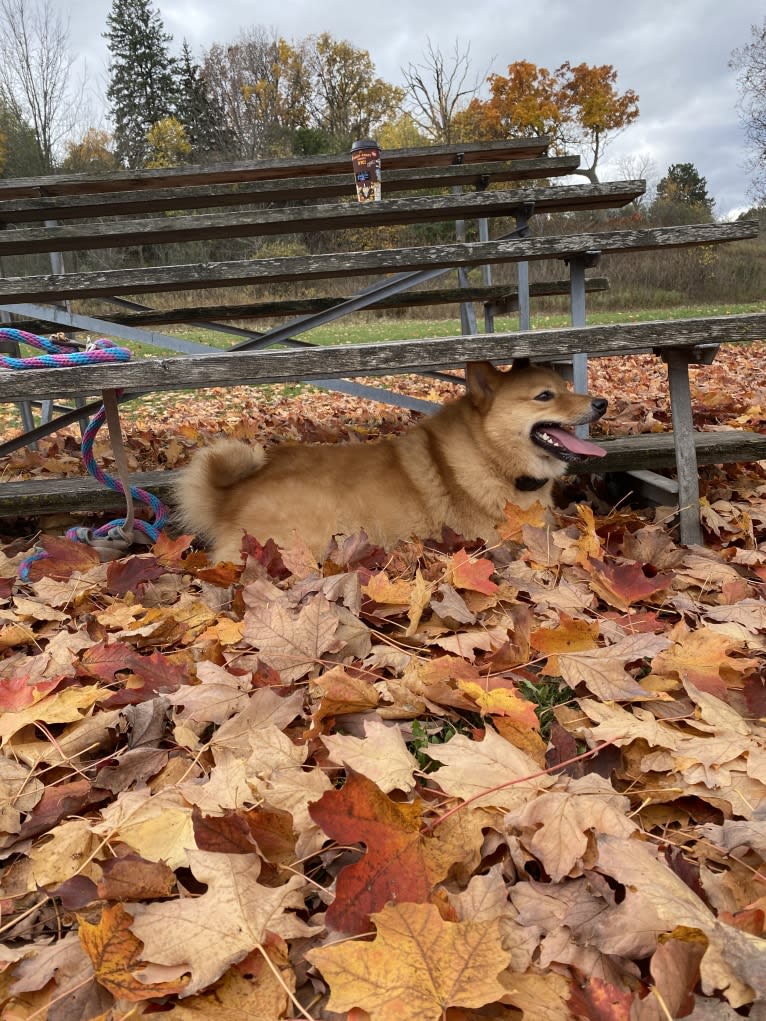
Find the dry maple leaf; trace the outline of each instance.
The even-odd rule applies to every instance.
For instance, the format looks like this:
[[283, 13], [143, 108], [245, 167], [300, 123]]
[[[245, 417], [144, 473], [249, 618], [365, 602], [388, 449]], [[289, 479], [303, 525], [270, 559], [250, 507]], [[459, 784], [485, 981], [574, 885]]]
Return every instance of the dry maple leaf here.
[[385, 793], [397, 789], [408, 793], [416, 786], [413, 774], [418, 767], [417, 761], [407, 748], [398, 726], [385, 723], [376, 716], [364, 718], [364, 738], [358, 738], [351, 735], [326, 735], [321, 738], [329, 753], [330, 760], [348, 767], [357, 773], [364, 775]]
[[92, 961], [97, 981], [119, 999], [137, 1001], [181, 992], [186, 985], [186, 979], [148, 984], [140, 981], [135, 974], [142, 968], [142, 951], [141, 942], [130, 930], [133, 919], [121, 903], [103, 908], [99, 922], [92, 924], [84, 918], [79, 918], [79, 933], [82, 944]]
[[559, 674], [569, 686], [574, 688], [582, 682], [590, 691], [604, 702], [617, 701], [637, 701], [654, 697], [640, 685], [625, 668], [627, 664], [641, 660], [667, 648], [669, 642], [664, 636], [640, 634], [634, 635], [627, 634], [612, 644], [580, 652], [562, 653], [556, 657]]
[[746, 650], [744, 644], [703, 626], [691, 631], [685, 626], [674, 629], [675, 642], [672, 646], [655, 657], [652, 663], [652, 669], [655, 674], [673, 677], [690, 682], [697, 688], [725, 700], [728, 693], [728, 686], [742, 686], [743, 678], [759, 666], [759, 661], [741, 656]]
[[504, 520], [498, 527], [498, 533], [501, 539], [516, 542], [521, 541], [524, 526], [531, 525], [543, 528], [546, 524], [546, 511], [539, 502], [535, 502], [525, 509], [511, 503], [507, 503], [504, 509]]
[[441, 1021], [449, 1007], [479, 1008], [500, 998], [505, 991], [497, 976], [510, 964], [510, 953], [503, 948], [498, 919], [485, 922], [445, 922], [434, 905], [406, 903], [387, 907], [372, 917], [378, 934], [372, 943], [350, 942], [309, 951], [306, 958], [321, 971], [331, 988], [329, 1010], [348, 1011], [358, 1008], [368, 1011], [371, 1021]]
[[473, 807], [490, 806], [502, 809], [511, 809], [523, 804], [539, 791], [552, 785], [555, 781], [551, 776], [539, 775], [540, 768], [535, 761], [491, 729], [486, 729], [482, 742], [472, 741], [459, 733], [445, 744], [429, 744], [429, 756], [443, 764], [432, 776], [446, 794], [463, 799], [474, 798]]
[[335, 637], [339, 622], [339, 610], [322, 596], [316, 596], [296, 612], [282, 602], [259, 605], [248, 610], [245, 619], [244, 638], [258, 649], [264, 661], [279, 673], [285, 683], [297, 680], [316, 669], [325, 653], [337, 650], [340, 646]]
[[700, 965], [703, 991], [708, 995], [720, 990], [734, 1008], [740, 1007], [766, 994], [764, 940], [717, 921], [712, 911], [688, 886], [659, 859], [654, 848], [640, 841], [602, 835], [598, 837], [599, 852], [597, 870], [612, 877], [626, 887], [625, 900], [615, 908], [603, 913], [589, 935], [589, 941], [607, 953], [623, 953], [626, 941], [641, 939], [645, 948], [664, 933], [671, 933], [679, 926], [700, 931], [709, 943]]
[[494, 571], [494, 564], [486, 558], [470, 558], [463, 549], [458, 549], [447, 564], [447, 575], [453, 586], [457, 589], [470, 590], [489, 595], [496, 593], [500, 587], [489, 578]]
[[287, 910], [304, 908], [302, 891], [307, 885], [302, 876], [294, 875], [281, 887], [265, 887], [257, 882], [262, 863], [256, 854], [229, 855], [190, 850], [189, 857], [192, 870], [199, 881], [207, 885], [207, 891], [199, 897], [130, 907], [134, 916], [130, 929], [144, 943], [143, 958], [151, 963], [188, 969], [192, 976], [184, 991], [184, 996], [198, 992], [219, 978], [227, 969], [265, 941], [270, 930], [286, 938], [310, 935], [317, 930], [305, 924]]
[[390, 799], [371, 781], [359, 774], [352, 773], [340, 791], [330, 790], [309, 807], [309, 813], [327, 835], [341, 843], [364, 843], [368, 851], [359, 861], [345, 867], [338, 876], [334, 901], [327, 910], [326, 921], [329, 927], [351, 934], [368, 932], [370, 915], [389, 902], [427, 902], [435, 884], [443, 878], [455, 860], [454, 848], [421, 834], [423, 807], [421, 803], [399, 803]]
[[520, 809], [509, 814], [505, 821], [508, 826], [522, 830], [520, 836], [523, 845], [541, 862], [552, 881], [557, 882], [569, 875], [581, 875], [589, 843], [588, 834], [610, 833], [616, 836], [629, 837], [637, 828], [626, 815], [630, 805], [628, 799], [617, 794], [606, 780], [593, 774], [569, 782], [565, 791], [559, 790], [542, 793]]

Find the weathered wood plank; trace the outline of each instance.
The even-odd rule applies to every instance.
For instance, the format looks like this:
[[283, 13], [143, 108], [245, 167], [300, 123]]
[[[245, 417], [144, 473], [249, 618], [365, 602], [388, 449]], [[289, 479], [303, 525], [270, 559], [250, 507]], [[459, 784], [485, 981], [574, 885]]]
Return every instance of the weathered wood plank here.
[[35, 300], [56, 300], [214, 288], [239, 285], [323, 279], [415, 270], [514, 262], [554, 258], [566, 259], [590, 251], [617, 253], [728, 242], [757, 237], [758, 221], [738, 221], [733, 223], [717, 223], [576, 234], [386, 250], [222, 262], [2, 279], [0, 283], [0, 303], [6, 304]]
[[[314, 177], [240, 182], [236, 184], [206, 184], [188, 187], [157, 188], [150, 191], [138, 191], [33, 197], [20, 199], [0, 199], [0, 222], [10, 223], [102, 217], [116, 215], [140, 215], [144, 213], [280, 202], [311, 201], [353, 196], [356, 190], [350, 170], [345, 173]], [[581, 162], [577, 155], [545, 158], [401, 169], [385, 168], [384, 195], [459, 186], [482, 189], [486, 184], [564, 176], [573, 173]]]
[[500, 333], [371, 344], [212, 354], [167, 358], [146, 358], [127, 363], [91, 365], [67, 368], [0, 371], [0, 402], [91, 394], [107, 388], [121, 388], [131, 391], [166, 391], [220, 386], [403, 373], [460, 366], [469, 360], [488, 359], [503, 364], [518, 356], [540, 361], [564, 359], [575, 353], [620, 355], [647, 348], [658, 350], [698, 345], [743, 342], [766, 338], [766, 313], [740, 315]]
[[45, 252], [162, 244], [380, 226], [438, 222], [467, 218], [509, 216], [529, 206], [538, 211], [614, 208], [626, 205], [645, 192], [645, 181], [627, 181], [567, 186], [398, 198], [362, 204], [354, 202], [251, 211], [142, 219], [4, 230], [0, 235], [0, 257]]
[[[212, 305], [162, 310], [158, 309], [109, 315], [109, 323], [138, 327], [215, 321], [307, 315], [332, 308], [349, 299], [345, 297], [327, 297], [283, 299], [236, 305]], [[490, 285], [464, 288], [457, 287], [422, 291], [406, 291], [385, 298], [366, 307], [364, 312], [392, 309], [472, 302], [494, 302], [501, 301], [510, 305], [518, 298], [518, 292], [507, 285]], [[570, 282], [565, 280], [531, 283], [530, 297], [569, 295]], [[61, 329], [61, 325], [35, 320], [14, 321], [14, 327], [20, 330], [48, 335]], [[609, 280], [603, 277], [586, 278], [585, 288], [588, 293], [608, 290]]]
[[[191, 166], [138, 171], [126, 171], [92, 175], [80, 174], [0, 180], [0, 199], [113, 192], [137, 189], [148, 191], [157, 188], [201, 184], [231, 183], [313, 176], [328, 173], [352, 173], [350, 153], [334, 155], [222, 163], [211, 166]], [[541, 157], [546, 151], [551, 141], [546, 135], [535, 138], [515, 139], [504, 141], [437, 145], [383, 151], [384, 167], [392, 169], [447, 166], [457, 162], [468, 163]]]
[[[0, 517], [33, 516], [74, 511], [96, 512], [121, 510], [124, 506], [123, 497], [89, 478], [41, 479], [18, 482], [6, 482], [0, 485]], [[572, 473], [595, 474], [644, 468], [655, 469], [673, 469], [675, 464], [673, 433], [660, 433], [614, 438], [599, 438], [599, 442], [607, 449], [606, 457], [571, 467]], [[766, 435], [736, 430], [723, 432], [696, 433], [694, 437], [698, 462], [702, 464], [737, 463], [766, 459]], [[172, 502], [172, 486], [177, 473], [168, 469], [134, 474], [130, 483], [146, 489], [168, 503]]]

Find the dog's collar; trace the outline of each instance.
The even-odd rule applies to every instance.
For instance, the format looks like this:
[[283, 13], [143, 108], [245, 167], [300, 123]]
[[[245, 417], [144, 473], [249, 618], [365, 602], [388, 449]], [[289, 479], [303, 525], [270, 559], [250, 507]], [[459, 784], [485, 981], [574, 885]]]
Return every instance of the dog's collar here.
[[546, 485], [549, 479], [542, 479], [526, 475], [518, 476], [514, 481], [514, 485], [517, 490], [527, 492], [539, 489]]

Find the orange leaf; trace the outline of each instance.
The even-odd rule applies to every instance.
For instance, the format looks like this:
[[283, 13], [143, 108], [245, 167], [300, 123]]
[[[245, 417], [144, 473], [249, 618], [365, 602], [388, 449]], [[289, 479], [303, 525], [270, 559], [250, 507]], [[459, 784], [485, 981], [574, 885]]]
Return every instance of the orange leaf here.
[[133, 919], [121, 903], [103, 908], [99, 923], [92, 924], [78, 915], [80, 941], [93, 964], [96, 980], [117, 998], [137, 1001], [180, 992], [187, 984], [187, 978], [172, 982], [149, 984], [139, 981], [134, 972], [142, 966], [141, 955], [143, 944], [129, 929]]
[[545, 508], [537, 501], [523, 509], [517, 505], [508, 502], [504, 509], [504, 520], [497, 528], [500, 539], [518, 542], [522, 541], [522, 530], [525, 525], [532, 525], [538, 527], [545, 527], [547, 523]]
[[590, 587], [597, 595], [610, 605], [625, 611], [634, 603], [642, 601], [657, 593], [668, 589], [673, 580], [672, 576], [659, 574], [648, 576], [644, 573], [642, 565], [637, 563], [611, 564], [591, 559], [586, 566], [592, 576]]
[[472, 592], [482, 592], [486, 595], [490, 596], [498, 590], [498, 586], [489, 577], [496, 568], [490, 559], [482, 558], [475, 560], [468, 556], [464, 549], [458, 549], [447, 565], [448, 576], [456, 589], [468, 589]]

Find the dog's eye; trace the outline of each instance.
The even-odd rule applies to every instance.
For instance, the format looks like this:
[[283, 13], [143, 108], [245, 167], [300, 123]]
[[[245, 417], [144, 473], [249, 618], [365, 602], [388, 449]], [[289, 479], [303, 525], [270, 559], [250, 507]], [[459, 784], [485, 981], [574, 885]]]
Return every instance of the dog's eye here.
[[542, 402], [553, 400], [555, 396], [552, 390], [545, 390], [540, 393], [533, 398], [537, 401], [544, 401]]

